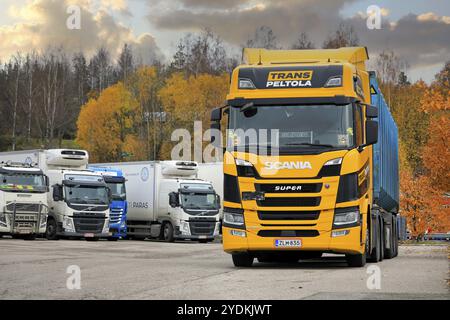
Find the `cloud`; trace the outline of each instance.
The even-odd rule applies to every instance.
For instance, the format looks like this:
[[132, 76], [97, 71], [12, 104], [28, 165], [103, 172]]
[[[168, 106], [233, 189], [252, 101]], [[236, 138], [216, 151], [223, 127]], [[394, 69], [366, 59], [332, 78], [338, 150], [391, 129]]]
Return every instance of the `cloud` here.
[[[14, 53], [21, 51], [29, 51], [34, 50], [39, 52], [51, 47], [57, 47], [62, 46], [67, 52], [72, 53], [82, 51], [91, 56], [98, 48], [103, 46], [110, 51], [113, 58], [118, 55], [124, 43], [128, 43], [138, 50], [145, 52], [151, 57], [161, 57], [162, 55], [152, 36], [147, 34], [136, 37], [130, 28], [117, 21], [110, 12], [97, 6], [100, 3], [89, 0], [34, 0], [21, 7], [10, 7], [9, 12], [18, 22], [13, 25], [0, 26], [0, 37], [2, 44], [0, 48], [0, 60], [5, 60]], [[81, 29], [68, 29], [66, 22], [71, 13], [67, 13], [67, 7], [74, 4], [80, 8], [81, 18]], [[123, 0], [102, 0], [101, 5], [110, 5], [109, 10], [120, 12], [128, 10]]]
[[218, 34], [229, 43], [240, 46], [254, 33], [256, 28], [262, 25], [266, 25], [272, 28], [280, 43], [285, 46], [289, 46], [294, 42], [301, 32], [306, 32], [318, 48], [321, 46], [326, 37], [336, 29], [340, 22], [344, 21], [354, 26], [362, 45], [367, 45], [372, 58], [383, 50], [394, 50], [397, 55], [406, 60], [412, 68], [441, 64], [450, 57], [450, 43], [447, 38], [450, 33], [450, 17], [444, 16], [431, 12], [418, 15], [410, 14], [395, 21], [389, 19], [390, 8], [381, 8], [383, 26], [382, 30], [368, 30], [366, 23], [366, 12], [356, 13], [354, 17], [345, 18], [339, 13], [347, 6], [352, 4], [355, 0], [322, 0], [319, 6], [316, 1], [311, 0], [245, 1], [243, 6], [236, 4], [226, 9], [210, 8], [206, 6], [201, 10], [190, 2], [202, 3], [202, 0], [179, 0], [183, 3], [183, 7], [168, 7], [160, 6], [159, 10], [150, 12], [148, 19], [154, 26], [163, 30], [176, 31], [191, 31], [207, 27]]

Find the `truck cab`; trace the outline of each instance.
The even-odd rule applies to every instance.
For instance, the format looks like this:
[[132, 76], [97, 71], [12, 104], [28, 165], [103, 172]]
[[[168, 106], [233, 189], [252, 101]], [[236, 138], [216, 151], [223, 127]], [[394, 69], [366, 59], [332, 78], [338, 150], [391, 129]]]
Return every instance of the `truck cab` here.
[[89, 169], [102, 175], [108, 187], [111, 191], [110, 216], [110, 231], [112, 234], [111, 240], [115, 240], [126, 237], [127, 233], [127, 227], [126, 223], [127, 213], [127, 205], [125, 181], [126, 181], [123, 175], [122, 170], [114, 168], [108, 168], [89, 166]]
[[[163, 227], [162, 232], [163, 238], [167, 241], [171, 241], [174, 239], [186, 239], [197, 240], [201, 242], [212, 241], [219, 233], [220, 226], [219, 221], [220, 197], [216, 193], [212, 184], [208, 181], [196, 179], [165, 179], [161, 181], [162, 184], [160, 196], [162, 198], [159, 203], [165, 203], [168, 201], [169, 206], [166, 215], [159, 216]], [[164, 223], [170, 221], [170, 223]]]
[[45, 171], [49, 177], [50, 185], [50, 191], [48, 195], [49, 213], [47, 224], [46, 237], [50, 240], [54, 240], [62, 237], [81, 237], [87, 240], [96, 240], [100, 238], [107, 238], [112, 235], [109, 231], [109, 209], [111, 197], [108, 187], [102, 175], [98, 173], [86, 169], [88, 158], [87, 152], [83, 150], [74, 150], [53, 149], [49, 150], [45, 150]]
[[10, 235], [15, 238], [22, 238], [28, 240], [33, 240], [39, 235], [45, 233], [46, 227], [48, 209], [47, 202], [48, 179], [39, 168], [34, 168], [32, 164], [7, 161], [0, 164], [0, 207], [2, 208], [0, 212], [0, 235]]

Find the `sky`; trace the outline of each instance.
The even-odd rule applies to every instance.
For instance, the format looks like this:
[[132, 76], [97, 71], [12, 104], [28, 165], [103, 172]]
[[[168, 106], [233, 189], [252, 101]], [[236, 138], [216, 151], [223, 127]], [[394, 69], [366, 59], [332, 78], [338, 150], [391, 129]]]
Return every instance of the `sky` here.
[[[384, 50], [393, 50], [397, 56], [408, 63], [408, 76], [413, 81], [420, 79], [431, 82], [434, 76], [450, 58], [450, 0], [291, 0], [83, 0], [0, 0], [0, 61], [4, 61], [17, 52], [41, 51], [51, 46], [62, 46], [70, 52], [83, 51], [90, 56], [101, 46], [108, 48], [116, 57], [125, 42], [131, 44], [142, 62], [149, 63], [155, 59], [169, 60], [175, 50], [178, 41], [186, 32], [196, 32], [206, 27], [218, 34], [226, 43], [237, 50], [255, 31], [257, 27], [264, 25], [271, 27], [281, 45], [290, 46], [301, 32], [306, 32], [318, 48], [342, 21], [352, 25], [358, 34], [361, 45], [367, 46], [373, 63], [377, 55]], [[367, 9], [369, 5], [378, 5], [382, 10], [381, 30], [369, 30], [366, 25]], [[67, 9], [71, 5], [77, 5], [81, 14], [81, 30], [71, 30], [66, 27]]]

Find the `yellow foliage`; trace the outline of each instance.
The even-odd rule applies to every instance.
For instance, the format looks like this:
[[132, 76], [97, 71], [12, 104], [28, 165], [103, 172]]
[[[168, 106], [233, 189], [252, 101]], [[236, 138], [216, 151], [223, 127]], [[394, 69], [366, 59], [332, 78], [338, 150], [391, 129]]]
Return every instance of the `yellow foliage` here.
[[[91, 162], [116, 161], [123, 159], [123, 152], [130, 150], [130, 146], [127, 145], [130, 140], [135, 141], [133, 128], [139, 106], [136, 100], [121, 82], [104, 90], [97, 99], [90, 99], [82, 108], [77, 123], [78, 128], [76, 141], [82, 148], [87, 149], [90, 153]], [[139, 149], [134, 142], [132, 149]]]

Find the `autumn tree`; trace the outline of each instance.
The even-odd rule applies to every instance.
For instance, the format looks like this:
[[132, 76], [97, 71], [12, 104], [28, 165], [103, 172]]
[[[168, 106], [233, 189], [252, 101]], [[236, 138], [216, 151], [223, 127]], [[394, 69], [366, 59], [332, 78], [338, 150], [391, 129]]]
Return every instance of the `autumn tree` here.
[[134, 124], [138, 118], [139, 110], [139, 103], [120, 81], [118, 84], [111, 86], [103, 91], [98, 98], [89, 100], [82, 108], [77, 123], [78, 130], [76, 141], [81, 147], [90, 151], [91, 162], [122, 161], [128, 156], [132, 159], [143, 157], [142, 150], [145, 150], [135, 131]]
[[275, 34], [272, 29], [268, 26], [259, 26], [256, 30], [253, 36], [248, 39], [244, 47], [253, 48], [276, 49], [281, 49]]
[[292, 49], [298, 50], [301, 49], [314, 49], [315, 47], [313, 43], [305, 32], [302, 32], [299, 36], [296, 42], [292, 45]]
[[325, 49], [335, 49], [343, 47], [354, 47], [359, 45], [359, 39], [357, 34], [353, 26], [344, 22], [341, 22], [338, 27], [336, 31], [328, 36], [328, 37], [324, 42], [322, 47]]

